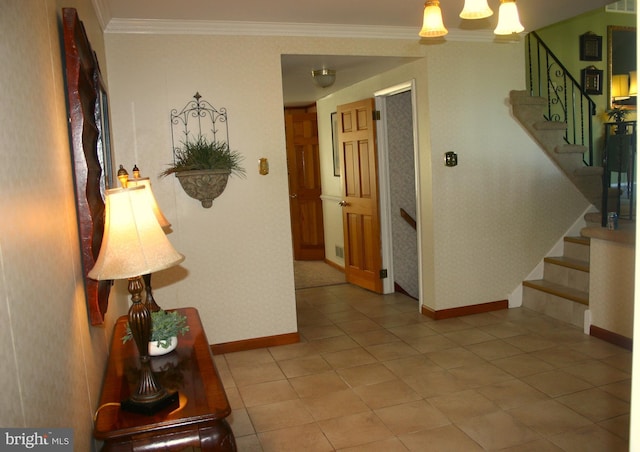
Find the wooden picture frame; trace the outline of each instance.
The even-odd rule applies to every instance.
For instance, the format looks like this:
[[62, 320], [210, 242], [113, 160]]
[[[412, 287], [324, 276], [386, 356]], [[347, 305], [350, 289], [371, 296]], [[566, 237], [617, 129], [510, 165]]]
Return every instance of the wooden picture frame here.
[[587, 94], [591, 94], [596, 95], [602, 94], [603, 71], [598, 69], [592, 66], [582, 69], [581, 74], [581, 79], [583, 91]]
[[602, 36], [600, 36], [590, 32], [584, 34], [579, 37], [580, 45], [580, 60], [585, 61], [602, 61]]
[[332, 139], [333, 151], [333, 173], [335, 177], [340, 177], [340, 157], [339, 153], [338, 130], [338, 122], [337, 124], [338, 116], [336, 111], [331, 114]]
[[88, 277], [88, 273], [93, 267], [100, 251], [105, 225], [105, 191], [114, 186], [115, 178], [110, 141], [110, 127], [107, 94], [96, 56], [90, 45], [83, 25], [75, 8], [63, 8], [63, 33], [67, 98], [67, 106], [69, 118], [69, 132], [71, 144], [71, 158], [73, 167], [77, 218], [82, 268], [87, 306], [91, 325], [100, 325], [104, 323], [112, 281], [97, 281]]

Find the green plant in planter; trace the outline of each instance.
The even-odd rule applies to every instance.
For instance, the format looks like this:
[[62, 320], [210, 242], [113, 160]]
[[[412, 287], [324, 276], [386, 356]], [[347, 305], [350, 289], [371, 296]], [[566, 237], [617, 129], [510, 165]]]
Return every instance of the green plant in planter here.
[[607, 112], [607, 114], [610, 120], [612, 119], [617, 123], [624, 122], [624, 121], [626, 117], [629, 112], [628, 110], [617, 107], [615, 107]]
[[198, 170], [227, 170], [232, 174], [240, 177], [244, 177], [246, 173], [241, 164], [243, 157], [240, 153], [231, 150], [226, 142], [212, 141], [207, 140], [206, 138], [200, 135], [194, 140], [186, 140], [181, 148], [176, 150], [174, 163], [170, 165], [167, 169], [160, 173], [161, 177], [180, 172]]
[[[189, 330], [186, 317], [177, 311], [168, 311], [160, 310], [155, 312], [151, 312], [152, 328], [152, 333], [150, 342], [157, 342], [157, 346], [167, 349], [171, 345], [170, 338], [174, 336], [183, 335]], [[130, 329], [129, 323], [127, 321], [125, 334], [122, 338], [123, 343], [125, 343], [133, 338]]]

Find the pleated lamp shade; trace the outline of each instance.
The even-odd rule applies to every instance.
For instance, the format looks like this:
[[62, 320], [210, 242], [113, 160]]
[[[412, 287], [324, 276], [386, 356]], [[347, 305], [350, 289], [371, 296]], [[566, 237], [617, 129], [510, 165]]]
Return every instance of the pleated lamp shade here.
[[110, 280], [131, 278], [159, 271], [176, 265], [184, 260], [184, 256], [176, 251], [166, 236], [154, 214], [149, 201], [149, 197], [143, 186], [106, 190], [106, 214], [104, 235], [98, 258], [94, 266], [88, 274], [90, 278], [97, 280]]

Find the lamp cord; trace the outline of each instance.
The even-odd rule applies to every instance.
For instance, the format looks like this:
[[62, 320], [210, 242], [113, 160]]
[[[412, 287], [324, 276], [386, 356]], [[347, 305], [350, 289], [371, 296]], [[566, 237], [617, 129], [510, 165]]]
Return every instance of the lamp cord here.
[[110, 406], [118, 406], [118, 408], [121, 404], [118, 402], [110, 402], [102, 405], [97, 409], [93, 418], [94, 423], [96, 422], [99, 412], [104, 408]]

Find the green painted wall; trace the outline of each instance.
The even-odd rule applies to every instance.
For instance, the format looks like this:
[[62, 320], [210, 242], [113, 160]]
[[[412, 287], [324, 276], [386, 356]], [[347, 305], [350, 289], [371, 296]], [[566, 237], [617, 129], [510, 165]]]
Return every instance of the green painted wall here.
[[[615, 13], [607, 13], [603, 7], [599, 9], [553, 25], [537, 30], [538, 34], [551, 50], [560, 60], [576, 80], [580, 80], [581, 70], [592, 65], [603, 71], [604, 85], [603, 93], [599, 95], [591, 95], [592, 99], [596, 102], [596, 115], [594, 119], [594, 164], [598, 165], [600, 161], [604, 130], [603, 123], [608, 121], [607, 111], [609, 107], [609, 82], [607, 78], [608, 66], [607, 26], [613, 26], [636, 27], [637, 16], [633, 14]], [[587, 32], [592, 32], [602, 37], [602, 61], [580, 61], [579, 36]], [[627, 119], [636, 119], [634, 114]]]

